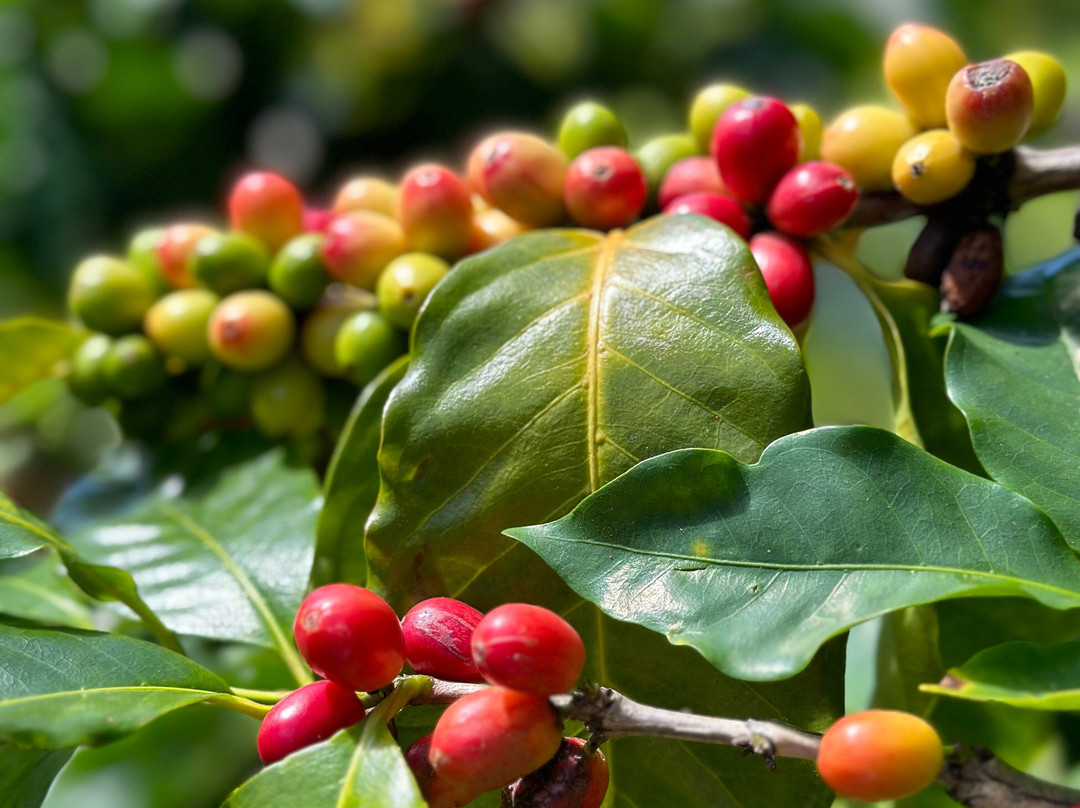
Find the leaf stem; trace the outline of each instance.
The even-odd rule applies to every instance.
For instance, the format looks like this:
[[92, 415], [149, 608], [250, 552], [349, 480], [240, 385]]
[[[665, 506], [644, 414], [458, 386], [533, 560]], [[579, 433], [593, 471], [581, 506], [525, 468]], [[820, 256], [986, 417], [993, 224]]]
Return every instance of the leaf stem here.
[[271, 690], [249, 689], [235, 687], [231, 688], [233, 694], [239, 697], [266, 704], [275, 704], [295, 691], [289, 690]]
[[271, 707], [237, 695], [224, 693], [207, 699], [204, 703], [225, 708], [261, 720], [270, 711]]

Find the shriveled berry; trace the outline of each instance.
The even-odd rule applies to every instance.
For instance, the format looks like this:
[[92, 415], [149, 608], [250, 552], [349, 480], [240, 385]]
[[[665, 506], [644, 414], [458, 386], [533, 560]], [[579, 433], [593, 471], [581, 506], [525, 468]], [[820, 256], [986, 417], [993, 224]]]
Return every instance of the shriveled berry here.
[[974, 155], [963, 147], [948, 129], [936, 129], [920, 133], [900, 147], [894, 159], [892, 172], [895, 188], [906, 198], [920, 205], [932, 205], [954, 197], [968, 185], [974, 175], [976, 166]]
[[103, 362], [114, 340], [104, 334], [96, 333], [89, 336], [81, 343], [72, 355], [69, 372], [66, 379], [69, 390], [81, 401], [90, 406], [95, 406], [103, 402], [112, 394], [104, 375]]
[[214, 233], [205, 236], [198, 241], [188, 259], [188, 272], [195, 279], [219, 295], [226, 295], [245, 289], [261, 286], [266, 278], [270, 257], [264, 243], [250, 234], [239, 232]]
[[1003, 275], [1004, 261], [1001, 232], [996, 227], [988, 223], [965, 234], [959, 239], [948, 264], [944, 269], [940, 282], [943, 310], [953, 312], [962, 317], [971, 317], [981, 312], [996, 294]]
[[301, 194], [293, 183], [281, 175], [271, 172], [252, 172], [242, 177], [232, 188], [228, 202], [230, 221], [233, 228], [246, 232], [265, 242], [271, 249], [275, 250], [303, 231], [303, 216], [304, 206]]
[[946, 90], [954, 74], [967, 64], [967, 57], [958, 43], [942, 31], [925, 25], [909, 23], [897, 27], [890, 36], [885, 49], [883, 71], [887, 84], [906, 110], [913, 123], [921, 129], [939, 128], [945, 125], [945, 100]]
[[690, 131], [697, 142], [700, 152], [705, 153], [709, 151], [715, 125], [724, 112], [733, 104], [750, 96], [750, 91], [736, 85], [728, 83], [715, 83], [705, 87], [696, 94], [690, 106], [688, 123]]
[[1033, 110], [1032, 119], [1025, 137], [1033, 136], [1051, 126], [1057, 118], [1064, 102], [1066, 93], [1066, 76], [1063, 66], [1054, 56], [1041, 52], [1028, 50], [1008, 54], [1004, 58], [1017, 64], [1026, 72], [1032, 84], [1033, 94]]
[[405, 752], [405, 759], [421, 791], [422, 796], [430, 808], [460, 808], [478, 796], [480, 792], [465, 791], [460, 785], [446, 777], [437, 775], [429, 760], [432, 732], [413, 742]]
[[695, 156], [682, 159], [669, 168], [662, 181], [658, 191], [658, 202], [661, 208], [666, 208], [675, 198], [697, 192], [723, 193], [730, 196], [720, 177], [715, 160], [707, 156]]
[[347, 318], [340, 327], [334, 343], [335, 358], [349, 380], [361, 388], [376, 377], [380, 371], [405, 352], [406, 344], [402, 334], [379, 311], [362, 311]]
[[806, 249], [796, 240], [776, 232], [765, 232], [754, 235], [747, 244], [761, 272], [773, 306], [789, 328], [796, 328], [807, 318], [813, 305], [815, 290], [812, 262]]
[[365, 709], [355, 692], [329, 681], [322, 680], [303, 686], [279, 701], [262, 720], [257, 738], [258, 755], [264, 764], [273, 763], [300, 749], [328, 738], [338, 731], [357, 723], [364, 718]]
[[422, 305], [434, 287], [446, 274], [450, 268], [446, 262], [434, 255], [420, 252], [413, 252], [400, 256], [389, 263], [380, 275], [376, 288], [376, 293], [379, 311], [395, 326], [404, 330], [410, 329]]
[[323, 262], [332, 277], [370, 291], [374, 290], [379, 273], [393, 259], [407, 250], [405, 233], [398, 221], [386, 215], [364, 210], [357, 210], [338, 216], [329, 226], [322, 252]]
[[158, 243], [157, 252], [158, 262], [166, 282], [173, 288], [192, 288], [199, 284], [190, 273], [190, 257], [199, 241], [206, 236], [216, 232], [212, 227], [195, 223], [179, 223], [171, 225], [164, 230]]
[[526, 227], [497, 208], [490, 208], [474, 211], [472, 236], [468, 250], [470, 254], [490, 248], [526, 231]]
[[73, 314], [91, 329], [112, 334], [118, 334], [138, 328], [146, 312], [154, 302], [157, 290], [145, 274], [128, 262], [107, 256], [96, 256], [83, 260], [76, 268], [70, 281], [68, 292], [68, 305]]
[[1026, 72], [1016, 63], [1001, 58], [964, 67], [953, 76], [946, 93], [946, 116], [949, 128], [964, 147], [977, 154], [991, 154], [1006, 151], [1018, 143], [1026, 133], [1033, 117], [1034, 99], [1032, 84]]
[[910, 279], [938, 287], [943, 272], [950, 260], [957, 244], [963, 233], [963, 229], [955, 217], [938, 213], [928, 216], [927, 221], [908, 253], [903, 274]]
[[146, 337], [140, 334], [128, 334], [115, 340], [102, 359], [102, 371], [105, 382], [113, 393], [125, 398], [136, 398], [152, 392], [163, 386], [166, 380], [163, 358]]
[[740, 204], [728, 196], [719, 193], [697, 192], [679, 197], [670, 202], [664, 209], [664, 214], [696, 214], [705, 216], [728, 226], [743, 239], [749, 238], [753, 226], [750, 217]]
[[352, 211], [366, 210], [393, 217], [397, 215], [399, 200], [399, 192], [396, 186], [380, 178], [367, 176], [360, 176], [347, 181], [339, 190], [332, 207], [333, 212], [338, 215]]
[[210, 358], [210, 348], [208, 340], [208, 323], [212, 312], [219, 302], [219, 297], [208, 289], [185, 289], [171, 292], [156, 302], [147, 313], [144, 322], [144, 332], [164, 355], [177, 357], [190, 365], [200, 365]]
[[566, 737], [562, 742], [556, 755], [542, 767], [510, 784], [502, 792], [502, 808], [600, 808], [606, 794], [609, 782], [609, 769], [605, 758], [599, 749], [590, 749], [584, 738]]
[[319, 376], [298, 360], [292, 358], [261, 373], [253, 382], [250, 393], [250, 410], [256, 429], [271, 439], [300, 438], [314, 434], [322, 425], [325, 419], [326, 396], [323, 384]]
[[625, 148], [627, 141], [627, 133], [622, 123], [612, 110], [596, 101], [583, 101], [573, 106], [564, 116], [560, 125], [558, 136], [559, 146], [566, 155], [571, 160], [587, 150], [603, 146], [613, 146]]
[[463, 181], [447, 168], [434, 164], [424, 164], [411, 169], [402, 180], [398, 215], [410, 250], [430, 253], [452, 261], [465, 253], [471, 237], [473, 207], [470, 192]]
[[521, 132], [505, 132], [489, 136], [474, 149], [469, 160], [469, 183], [487, 201], [513, 218], [531, 227], [544, 227], [558, 223], [564, 217], [563, 196], [563, 183], [567, 167], [567, 159], [561, 150], [541, 138]]
[[294, 626], [294, 634], [298, 648], [306, 661], [317, 674], [353, 691], [374, 691], [388, 685], [401, 671], [404, 664], [405, 644], [401, 626], [392, 608], [381, 598], [369, 590], [348, 584], [331, 584], [317, 589], [307, 596], [298, 610]]
[[823, 124], [819, 114], [812, 106], [802, 103], [788, 105], [798, 124], [801, 138], [801, 145], [798, 158], [799, 163], [820, 159], [820, 148], [823, 131]]
[[292, 344], [295, 328], [292, 312], [278, 297], [264, 290], [247, 290], [230, 295], [221, 301], [212, 313], [208, 325], [208, 340], [213, 355], [224, 364], [240, 370], [255, 371], [270, 367], [285, 355]]
[[813, 161], [797, 165], [780, 179], [769, 198], [767, 213], [770, 222], [780, 231], [799, 238], [809, 238], [831, 230], [843, 223], [854, 209], [859, 196], [855, 181], [847, 171], [836, 164], [819, 161]]
[[698, 144], [692, 135], [679, 133], [656, 136], [645, 143], [635, 151], [634, 156], [643, 171], [648, 186], [649, 198], [654, 201], [657, 199], [661, 183], [672, 166], [685, 159], [700, 155]]
[[402, 620], [406, 649], [406, 660], [415, 672], [457, 682], [479, 682], [484, 681], [472, 659], [471, 642], [474, 629], [483, 618], [483, 614], [465, 603], [451, 598], [439, 597], [423, 601], [412, 608]]
[[325, 237], [317, 233], [306, 233], [292, 239], [277, 252], [270, 266], [267, 279], [270, 289], [291, 306], [298, 309], [307, 309], [317, 303], [331, 279], [323, 260], [322, 253]]
[[587, 150], [574, 159], [566, 174], [564, 194], [567, 209], [574, 222], [582, 226], [604, 230], [628, 225], [639, 216], [645, 204], [648, 190], [643, 172], [636, 160], [626, 150], [613, 146], [608, 146]]
[[537, 695], [550, 695], [572, 689], [581, 675], [585, 661], [585, 647], [576, 630], [559, 615], [543, 607], [521, 603], [511, 603], [497, 607], [487, 614], [474, 631], [472, 641], [473, 658], [482, 676], [494, 684]]
[[751, 97], [732, 104], [725, 112], [716, 125], [711, 144], [711, 154], [717, 161], [720, 175], [727, 188], [741, 201], [753, 204], [763, 203], [779, 179], [797, 163], [801, 145], [801, 137], [797, 121], [789, 109], [777, 99], [766, 97]]
[[892, 191], [892, 165], [895, 154], [901, 145], [916, 134], [916, 129], [906, 115], [880, 106], [864, 105], [848, 109], [835, 119], [826, 129], [822, 136], [821, 159], [840, 165], [852, 175], [860, 189], [864, 191]]
[[458, 784], [465, 791], [477, 793], [499, 789], [542, 766], [558, 751], [562, 738], [561, 725], [557, 714], [546, 697], [498, 687], [490, 687], [463, 697], [448, 707], [437, 722], [431, 742], [429, 760], [436, 774]]

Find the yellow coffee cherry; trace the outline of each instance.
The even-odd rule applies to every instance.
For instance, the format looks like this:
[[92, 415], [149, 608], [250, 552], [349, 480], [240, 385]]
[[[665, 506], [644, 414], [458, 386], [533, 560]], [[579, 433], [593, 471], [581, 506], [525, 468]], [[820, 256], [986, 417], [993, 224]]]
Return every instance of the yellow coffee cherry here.
[[903, 144], [897, 152], [892, 167], [892, 176], [896, 189], [906, 198], [919, 205], [932, 205], [953, 197], [967, 186], [975, 172], [975, 156], [964, 148], [948, 129], [935, 129], [920, 133]]
[[822, 121], [816, 110], [807, 104], [796, 103], [789, 105], [789, 109], [795, 117], [800, 129], [802, 143], [798, 158], [800, 163], [819, 159], [823, 127]]
[[1003, 57], [1020, 65], [1028, 75], [1033, 87], [1033, 116], [1025, 137], [1029, 137], [1048, 128], [1056, 119], [1062, 107], [1066, 93], [1066, 75], [1063, 67], [1057, 59], [1046, 53], [1035, 51], [1018, 51]]
[[821, 158], [840, 165], [851, 173], [859, 187], [865, 191], [892, 191], [892, 162], [899, 147], [916, 134], [917, 130], [905, 114], [880, 106], [863, 104], [845, 111], [827, 127], [822, 136]]
[[737, 101], [750, 96], [749, 91], [730, 83], [717, 83], [705, 87], [696, 94], [689, 110], [689, 129], [695, 138], [702, 153], [709, 154], [713, 130], [718, 119], [728, 107]]
[[912, 121], [921, 129], [941, 127], [945, 126], [945, 96], [948, 85], [954, 74], [968, 63], [967, 57], [958, 43], [942, 31], [925, 25], [903, 24], [893, 31], [886, 45], [883, 70], [887, 84], [906, 110]]

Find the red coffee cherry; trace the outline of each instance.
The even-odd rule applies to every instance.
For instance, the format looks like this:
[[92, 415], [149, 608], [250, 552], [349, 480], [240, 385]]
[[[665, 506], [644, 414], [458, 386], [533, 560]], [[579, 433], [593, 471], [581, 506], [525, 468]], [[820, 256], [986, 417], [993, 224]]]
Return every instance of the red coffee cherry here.
[[574, 159], [566, 173], [564, 191], [566, 207], [575, 223], [587, 227], [603, 230], [626, 226], [637, 218], [644, 207], [648, 193], [647, 182], [639, 164], [626, 150], [613, 146], [604, 146], [585, 151]]
[[584, 668], [586, 648], [576, 630], [557, 614], [543, 607], [520, 603], [501, 605], [486, 615], [473, 632], [472, 654], [480, 672], [489, 682], [523, 692], [544, 696], [573, 689]]
[[405, 644], [401, 626], [392, 608], [381, 598], [369, 590], [348, 584], [331, 584], [317, 589], [307, 596], [299, 608], [294, 625], [294, 635], [301, 654], [316, 673], [354, 691], [374, 691], [390, 684], [404, 666]]
[[366, 210], [355, 210], [338, 216], [328, 225], [322, 251], [322, 258], [329, 274], [336, 279], [373, 292], [379, 275], [387, 264], [407, 250], [406, 236], [399, 222], [390, 216]]
[[767, 213], [770, 221], [776, 228], [789, 235], [801, 238], [809, 238], [828, 231], [838, 226], [848, 217], [858, 201], [858, 189], [852, 175], [837, 164], [821, 161], [813, 161], [798, 165], [783, 176], [774, 189], [769, 199]]
[[1034, 107], [1034, 93], [1031, 81], [1025, 70], [1014, 62], [1004, 59], [997, 59], [967, 66], [957, 72], [949, 83], [945, 97], [945, 110], [948, 127], [965, 148], [976, 154], [994, 154], [1010, 149], [1023, 138], [1031, 123]]
[[423, 601], [412, 608], [402, 620], [407, 662], [415, 672], [457, 682], [483, 682], [482, 678], [471, 656], [471, 640], [475, 628], [483, 618], [483, 613], [455, 599], [440, 597]]
[[404, 229], [410, 250], [431, 253], [449, 260], [454, 260], [464, 254], [471, 238], [473, 209], [470, 191], [461, 179], [448, 169], [434, 164], [416, 166], [406, 174], [401, 184], [398, 217]]
[[257, 237], [276, 250], [303, 230], [304, 206], [302, 196], [294, 184], [280, 175], [270, 172], [252, 172], [242, 177], [234, 186], [229, 197], [228, 206], [231, 225], [234, 229], [241, 230]]
[[405, 758], [421, 791], [423, 797], [430, 808], [459, 808], [478, 796], [480, 792], [473, 793], [465, 790], [458, 784], [436, 773], [429, 760], [430, 749], [433, 733], [429, 733], [412, 743], [405, 752]]
[[775, 232], [758, 233], [749, 240], [749, 248], [762, 273], [769, 295], [776, 310], [789, 328], [794, 328], [805, 320], [813, 305], [815, 290], [812, 262], [805, 248], [795, 240]]
[[501, 788], [545, 764], [557, 751], [562, 740], [561, 725], [557, 714], [545, 697], [499, 687], [490, 687], [463, 697], [447, 708], [436, 724], [430, 747], [429, 760], [437, 775], [457, 784], [464, 792], [481, 793]]
[[748, 214], [738, 202], [728, 196], [712, 192], [697, 192], [678, 197], [662, 209], [665, 214], [696, 214], [705, 216], [728, 226], [745, 240], [751, 235], [752, 223]]
[[698, 192], [707, 192], [730, 195], [720, 177], [716, 161], [710, 156], [694, 156], [678, 161], [666, 173], [661, 183], [658, 194], [658, 202], [661, 208], [666, 208], [675, 198]]
[[536, 136], [519, 132], [501, 132], [486, 138], [471, 153], [468, 163], [467, 174], [470, 187], [480, 193], [484, 199], [513, 218], [531, 227], [545, 227], [558, 223], [564, 216], [563, 187], [567, 164], [567, 158], [560, 149]]
[[609, 782], [609, 769], [604, 755], [598, 750], [590, 750], [585, 739], [574, 737], [564, 738], [555, 757], [539, 769], [513, 782], [502, 791], [502, 808], [600, 808], [606, 794]]
[[716, 159], [720, 175], [725, 185], [740, 201], [755, 204], [764, 202], [779, 179], [797, 163], [801, 142], [801, 136], [796, 118], [786, 106], [777, 99], [766, 97], [752, 97], [735, 102], [723, 114], [714, 129], [711, 146], [711, 155]]
[[359, 722], [365, 715], [364, 706], [353, 691], [328, 681], [321, 680], [300, 688], [277, 703], [263, 719], [257, 737], [258, 754], [264, 764], [272, 763], [299, 749], [330, 737], [339, 730]]
[[303, 214], [303, 223], [302, 228], [304, 233], [313, 233], [324, 234], [336, 215], [333, 210], [321, 208], [305, 208]]

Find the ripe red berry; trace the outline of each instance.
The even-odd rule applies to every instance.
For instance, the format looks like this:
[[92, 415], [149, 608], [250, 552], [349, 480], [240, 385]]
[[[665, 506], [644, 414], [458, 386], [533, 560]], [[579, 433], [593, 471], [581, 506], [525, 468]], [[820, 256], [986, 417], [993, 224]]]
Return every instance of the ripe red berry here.
[[611, 145], [585, 151], [574, 159], [566, 173], [564, 189], [564, 197], [567, 209], [574, 222], [586, 227], [605, 230], [628, 225], [640, 215], [648, 195], [647, 183], [639, 163], [625, 150]]
[[557, 614], [543, 607], [512, 602], [493, 609], [474, 630], [472, 641], [472, 654], [480, 672], [489, 682], [523, 692], [544, 696], [572, 689], [584, 669], [585, 647], [576, 630]]
[[373, 292], [379, 275], [387, 264], [407, 250], [405, 234], [397, 220], [383, 214], [367, 210], [356, 210], [337, 216], [328, 226], [322, 252], [322, 258], [329, 274], [336, 279]]
[[339, 730], [357, 723], [365, 716], [364, 706], [353, 691], [339, 686], [329, 681], [321, 680], [300, 688], [277, 703], [263, 719], [257, 737], [258, 754], [264, 764], [272, 763], [299, 749], [330, 737]]
[[302, 196], [294, 184], [280, 175], [270, 172], [252, 172], [242, 177], [233, 187], [228, 202], [230, 221], [233, 228], [252, 234], [266, 243], [275, 250], [302, 231], [304, 206]]
[[398, 217], [404, 229], [410, 250], [431, 253], [449, 260], [454, 260], [464, 254], [471, 238], [473, 209], [471, 193], [463, 181], [447, 168], [433, 164], [416, 166], [406, 174], [401, 184]]
[[786, 106], [777, 99], [766, 97], [752, 97], [735, 102], [722, 115], [714, 130], [711, 145], [711, 154], [716, 159], [720, 175], [725, 185], [740, 201], [755, 204], [764, 202], [779, 179], [797, 163], [801, 142], [801, 136], [796, 118]]
[[794, 328], [805, 320], [813, 304], [815, 291], [812, 263], [807, 250], [798, 242], [777, 232], [765, 232], [753, 236], [749, 242], [749, 248], [760, 269], [771, 300], [779, 315], [790, 328]]
[[750, 235], [753, 226], [750, 217], [740, 204], [730, 197], [715, 192], [695, 192], [678, 197], [669, 203], [662, 211], [666, 214], [698, 214], [708, 217], [728, 226], [742, 238], [747, 239]]
[[316, 673], [354, 691], [374, 691], [391, 683], [404, 667], [405, 644], [401, 626], [392, 608], [381, 598], [369, 590], [348, 584], [331, 584], [317, 589], [307, 596], [298, 610], [294, 626], [295, 639], [301, 654]]
[[590, 750], [585, 739], [576, 737], [564, 738], [556, 756], [539, 769], [515, 781], [505, 788], [502, 794], [502, 808], [600, 808], [606, 794], [609, 782], [609, 768], [604, 755], [598, 750]]
[[402, 620], [406, 651], [406, 660], [415, 672], [457, 682], [482, 682], [482, 678], [471, 656], [471, 641], [474, 629], [484, 617], [482, 613], [462, 602], [449, 598], [440, 597], [426, 600], [412, 607]]
[[457, 783], [436, 773], [429, 760], [430, 750], [433, 733], [429, 733], [412, 743], [405, 752], [405, 758], [426, 802], [430, 808], [457, 808], [466, 804], [479, 795], [480, 792], [473, 793], [465, 790]]
[[716, 160], [707, 156], [696, 156], [682, 159], [673, 165], [666, 173], [661, 183], [658, 194], [658, 202], [661, 208], [666, 208], [675, 198], [698, 192], [706, 192], [730, 194], [721, 180]]
[[324, 234], [336, 215], [333, 210], [321, 208], [305, 208], [303, 215], [303, 224], [302, 228], [304, 233], [317, 233]]
[[767, 208], [768, 218], [776, 228], [789, 235], [801, 238], [809, 238], [828, 231], [838, 226], [848, 217], [858, 201], [859, 191], [851, 174], [837, 164], [820, 161], [813, 161], [798, 165], [782, 177], [770, 196]]
[[431, 742], [429, 760], [436, 774], [458, 784], [463, 791], [477, 793], [499, 789], [545, 764], [557, 751], [562, 740], [561, 725], [557, 714], [545, 697], [497, 687], [490, 687], [463, 697], [448, 707], [437, 722]]

